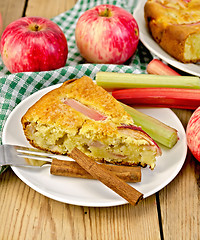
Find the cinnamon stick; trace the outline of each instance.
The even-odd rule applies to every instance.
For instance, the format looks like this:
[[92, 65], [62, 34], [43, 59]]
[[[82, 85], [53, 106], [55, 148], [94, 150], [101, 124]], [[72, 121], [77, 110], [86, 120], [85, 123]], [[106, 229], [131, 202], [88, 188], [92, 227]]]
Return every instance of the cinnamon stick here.
[[115, 174], [103, 167], [99, 164], [76, 148], [74, 148], [71, 152], [70, 156], [83, 168], [88, 172], [96, 179], [100, 181], [112, 190], [128, 201], [130, 204], [135, 205], [143, 198], [143, 194], [138, 191], [132, 187], [124, 181], [115, 175]]
[[[53, 160], [51, 164], [50, 173], [54, 175], [64, 176], [82, 178], [90, 179], [94, 179], [94, 177], [83, 168], [76, 162], [70, 161], [66, 161], [54, 159]], [[136, 167], [126, 166], [120, 166], [104, 164], [101, 164], [101, 166], [114, 173], [120, 178], [125, 181], [128, 182], [140, 182], [141, 180], [141, 167], [135, 166]]]

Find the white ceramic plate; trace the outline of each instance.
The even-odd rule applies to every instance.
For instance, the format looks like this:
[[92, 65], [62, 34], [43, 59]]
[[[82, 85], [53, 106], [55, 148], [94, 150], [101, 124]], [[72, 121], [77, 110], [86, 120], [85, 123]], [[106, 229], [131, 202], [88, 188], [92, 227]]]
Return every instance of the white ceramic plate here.
[[[38, 170], [32, 169], [28, 169], [17, 167], [12, 167], [13, 170], [20, 179], [29, 186], [38, 192], [50, 198], [63, 202], [76, 205], [100, 207], [121, 205], [127, 203], [127, 202], [100, 182], [96, 180], [82, 179], [50, 175], [49, 166]], [[142, 169], [142, 181], [139, 183], [132, 183], [131, 185], [143, 193], [145, 198], [155, 193], [167, 185], [171, 181], [172, 181], [181, 169], [186, 157], [187, 149], [185, 132], [181, 123], [177, 117], [170, 109], [162, 108], [142, 108], [141, 111], [154, 117], [177, 129], [180, 138], [177, 144], [171, 149], [162, 148], [163, 153], [161, 157], [158, 158], [157, 165], [153, 171], [148, 168]], [[3, 132], [3, 144], [16, 144], [26, 146], [30, 146], [24, 135], [20, 120], [29, 107], [35, 103], [42, 95], [59, 86], [58, 84], [39, 91], [30, 96], [20, 103], [12, 112], [6, 122]]]
[[139, 26], [140, 38], [141, 41], [149, 50], [150, 51], [163, 60], [169, 64], [181, 70], [193, 75], [200, 76], [200, 65], [199, 63], [195, 64], [185, 64], [178, 61], [165, 52], [153, 39], [149, 32], [145, 22], [144, 15], [144, 6], [146, 2], [146, 0], [139, 0], [136, 8], [133, 15], [137, 22]]

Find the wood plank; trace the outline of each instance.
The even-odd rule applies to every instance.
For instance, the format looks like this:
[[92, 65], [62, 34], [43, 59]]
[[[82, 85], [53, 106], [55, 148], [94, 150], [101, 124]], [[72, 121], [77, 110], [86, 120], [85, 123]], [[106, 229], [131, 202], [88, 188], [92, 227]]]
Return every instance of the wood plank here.
[[11, 170], [8, 170], [0, 176], [0, 190], [1, 194], [0, 201], [0, 223], [0, 239], [41, 239], [63, 239], [68, 235], [68, 239], [83, 240], [81, 239], [94, 240], [99, 239], [112, 240], [121, 239], [119, 240], [134, 239], [142, 240], [145, 239], [160, 239], [159, 225], [158, 218], [155, 195], [152, 196], [144, 200], [136, 206], [134, 207], [129, 204], [115, 207], [101, 208], [75, 206], [55, 201], [40, 194], [33, 190], [22, 182]]
[[140, 203], [139, 205], [134, 207], [129, 204], [129, 205], [107, 208], [85, 208], [86, 213], [85, 220], [86, 225], [91, 227], [86, 229], [86, 236], [91, 235], [91, 239], [99, 239], [99, 236], [106, 240], [115, 239], [125, 240], [128, 239], [136, 239], [140, 240], [147, 239], [160, 239], [160, 233], [158, 225], [157, 209], [153, 206], [156, 206], [155, 200], [155, 196], [152, 196]]
[[51, 18], [57, 16], [57, 15], [70, 9], [74, 6], [77, 1], [78, 0], [69, 0], [71, 1], [65, 0], [66, 1], [60, 0], [56, 0], [58, 1], [52, 0], [45, 1], [37, 0], [29, 0], [28, 3], [26, 13], [25, 15], [28, 16], [38, 16], [42, 17]]
[[[200, 239], [200, 206], [199, 202], [200, 196], [200, 164], [197, 160], [193, 158], [191, 153], [189, 152], [185, 163], [182, 169], [176, 178], [166, 187], [159, 193], [160, 200], [162, 221], [163, 225], [163, 231], [164, 239], [181, 239], [185, 240], [190, 239]], [[187, 125], [187, 123], [192, 113], [191, 111], [187, 110], [173, 110], [178, 115], [182, 122], [185, 128]]]
[[23, 12], [26, 0], [3, 0], [1, 1], [0, 2], [0, 9], [2, 17], [3, 23], [3, 31], [7, 25], [12, 22], [21, 17], [22, 17]]
[[183, 168], [179, 174], [171, 184], [170, 184], [160, 192], [161, 213], [162, 217], [164, 239], [177, 239], [178, 235], [180, 239], [184, 240], [193, 239], [200, 239], [200, 207], [199, 203], [200, 195], [200, 186], [199, 182], [200, 168], [200, 164], [191, 157], [191, 154], [188, 154], [188, 157]]

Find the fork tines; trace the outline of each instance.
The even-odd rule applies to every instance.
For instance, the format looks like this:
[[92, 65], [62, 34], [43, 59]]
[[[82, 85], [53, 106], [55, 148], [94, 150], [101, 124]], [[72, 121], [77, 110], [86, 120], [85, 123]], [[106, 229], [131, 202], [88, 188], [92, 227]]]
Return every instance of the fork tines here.
[[0, 165], [13, 165], [16, 163], [19, 165], [26, 165], [25, 160], [26, 159], [38, 160], [48, 162], [52, 162], [53, 159], [64, 160], [68, 161], [72, 161], [72, 159], [65, 155], [60, 155], [54, 154], [40, 150], [33, 148], [21, 146], [5, 144], [0, 146], [0, 152], [1, 158]]

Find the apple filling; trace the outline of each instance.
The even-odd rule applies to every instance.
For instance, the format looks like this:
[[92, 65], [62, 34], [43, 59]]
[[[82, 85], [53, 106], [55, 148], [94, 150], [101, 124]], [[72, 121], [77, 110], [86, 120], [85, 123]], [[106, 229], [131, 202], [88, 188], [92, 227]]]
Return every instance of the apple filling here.
[[200, 34], [191, 34], [187, 39], [185, 43], [184, 54], [184, 56], [186, 60], [191, 59], [193, 60], [200, 59], [200, 44], [199, 46], [200, 38]]
[[61, 127], [50, 125], [41, 124], [37, 123], [28, 123], [26, 127], [27, 127], [28, 134], [32, 139], [29, 140], [37, 147], [49, 150], [56, 153], [69, 154], [73, 149], [75, 147], [79, 148], [82, 152], [98, 161], [102, 162], [103, 161], [117, 164], [134, 165], [139, 165], [143, 166], [149, 165], [152, 170], [155, 166], [155, 159], [160, 153], [159, 148], [147, 135], [143, 134], [138, 135], [137, 130], [133, 130], [125, 127], [126, 126], [120, 126], [117, 132], [112, 136], [107, 136], [104, 138], [99, 139], [98, 133], [88, 130], [87, 129], [85, 133], [84, 124], [81, 129], [78, 129], [76, 133], [71, 133]]

